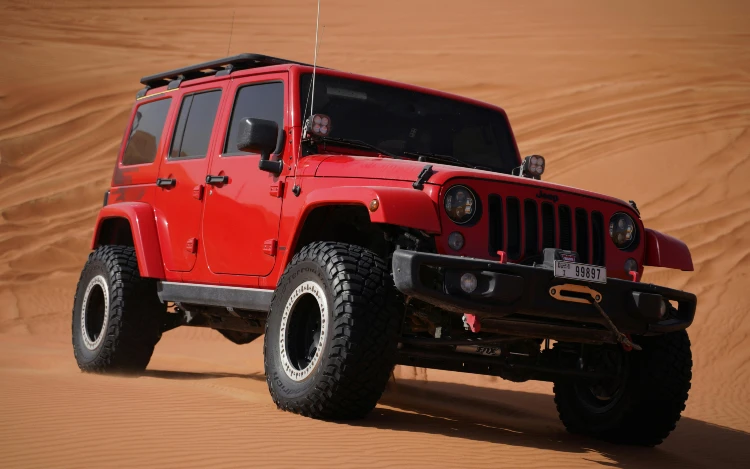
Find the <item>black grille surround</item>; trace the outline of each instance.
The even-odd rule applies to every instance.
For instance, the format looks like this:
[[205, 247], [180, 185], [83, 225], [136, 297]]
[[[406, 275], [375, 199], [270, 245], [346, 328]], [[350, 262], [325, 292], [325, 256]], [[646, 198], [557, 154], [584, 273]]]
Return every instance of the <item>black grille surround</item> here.
[[509, 260], [516, 263], [530, 264], [534, 262], [541, 262], [543, 248], [554, 248], [577, 251], [581, 262], [605, 267], [605, 245], [607, 235], [603, 215], [598, 211], [590, 211], [583, 207], [572, 207], [566, 204], [529, 198], [521, 199], [513, 196], [503, 197], [497, 194], [490, 194], [488, 198], [489, 234], [489, 252], [494, 258], [504, 246]]

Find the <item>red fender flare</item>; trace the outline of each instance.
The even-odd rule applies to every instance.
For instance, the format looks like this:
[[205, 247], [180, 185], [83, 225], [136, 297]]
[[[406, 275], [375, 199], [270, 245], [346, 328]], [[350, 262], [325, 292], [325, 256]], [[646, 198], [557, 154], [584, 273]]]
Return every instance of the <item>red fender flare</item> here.
[[645, 229], [646, 252], [645, 265], [690, 271], [694, 270], [691, 253], [686, 244], [680, 240], [669, 235], [650, 229]]
[[[368, 208], [368, 212], [373, 223], [383, 223], [412, 228], [435, 234], [440, 234], [441, 230], [440, 222], [435, 203], [425, 192], [412, 189], [393, 187], [344, 186], [313, 190], [306, 198], [306, 213], [319, 206], [337, 204], [351, 204], [362, 205]], [[373, 211], [372, 201], [377, 201], [377, 208]]]
[[156, 278], [165, 278], [164, 267], [159, 242], [154, 212], [151, 205], [143, 202], [122, 202], [105, 206], [100, 210], [96, 224], [90, 249], [96, 249], [99, 245], [98, 241], [100, 230], [104, 220], [114, 218], [123, 218], [129, 222], [139, 267], [141, 277]]

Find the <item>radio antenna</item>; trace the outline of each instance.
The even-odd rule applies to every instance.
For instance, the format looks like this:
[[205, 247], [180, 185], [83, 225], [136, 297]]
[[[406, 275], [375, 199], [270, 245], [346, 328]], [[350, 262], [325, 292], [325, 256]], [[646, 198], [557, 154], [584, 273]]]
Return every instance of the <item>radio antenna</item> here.
[[315, 83], [317, 63], [317, 58], [319, 46], [319, 28], [320, 10], [320, 6], [321, 0], [318, 0], [317, 5], [316, 32], [315, 45], [313, 66], [312, 83], [311, 91], [312, 97], [311, 95], [310, 117], [313, 115], [314, 109], [314, 97]]
[[228, 46], [226, 55], [229, 56], [229, 54], [231, 46], [232, 39], [233, 29], [235, 14], [236, 10], [233, 10], [232, 19], [230, 29], [230, 33]]
[[[314, 94], [317, 63], [317, 58], [319, 46], [319, 32], [320, 6], [321, 0], [317, 0], [316, 29], [312, 81], [308, 98], [306, 102], [302, 117], [307, 116], [307, 103], [309, 100], [310, 108], [310, 115], [303, 123], [300, 138], [300, 145], [298, 155], [298, 160], [301, 155], [302, 145], [302, 141], [307, 133], [308, 127], [311, 123], [311, 119], [314, 111]], [[294, 182], [292, 191], [295, 196], [299, 196], [301, 192], [301, 188], [297, 183], [297, 161], [295, 161]]]

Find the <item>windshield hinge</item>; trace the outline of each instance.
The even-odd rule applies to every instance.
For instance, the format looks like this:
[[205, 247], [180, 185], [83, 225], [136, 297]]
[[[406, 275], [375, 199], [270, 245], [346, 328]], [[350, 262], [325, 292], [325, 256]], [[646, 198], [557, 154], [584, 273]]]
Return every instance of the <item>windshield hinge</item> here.
[[433, 167], [432, 165], [425, 165], [418, 176], [417, 180], [413, 183], [413, 187], [418, 190], [422, 190], [424, 186], [424, 183], [428, 181], [430, 177], [434, 174]]

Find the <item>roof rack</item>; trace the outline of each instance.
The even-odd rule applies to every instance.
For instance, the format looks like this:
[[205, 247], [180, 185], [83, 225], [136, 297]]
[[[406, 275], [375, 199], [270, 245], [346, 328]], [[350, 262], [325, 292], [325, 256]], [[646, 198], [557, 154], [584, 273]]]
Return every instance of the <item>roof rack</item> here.
[[147, 87], [138, 93], [138, 97], [144, 96], [149, 89], [166, 85], [171, 89], [177, 88], [183, 80], [189, 80], [214, 75], [218, 76], [227, 75], [237, 70], [269, 66], [274, 65], [290, 64], [309, 65], [304, 63], [253, 53], [242, 54], [198, 64], [152, 75], [141, 78], [140, 82]]

